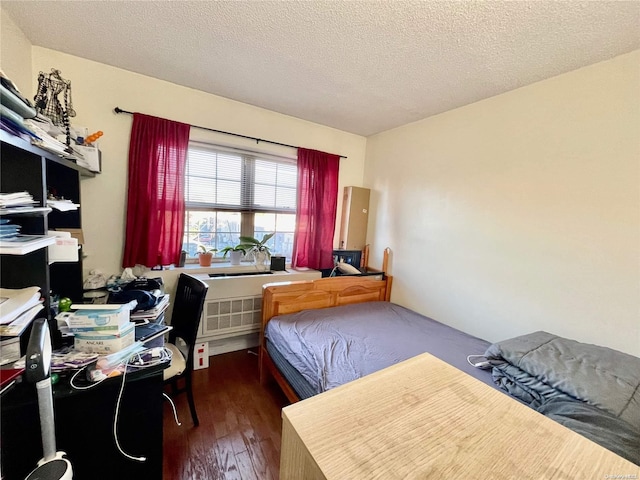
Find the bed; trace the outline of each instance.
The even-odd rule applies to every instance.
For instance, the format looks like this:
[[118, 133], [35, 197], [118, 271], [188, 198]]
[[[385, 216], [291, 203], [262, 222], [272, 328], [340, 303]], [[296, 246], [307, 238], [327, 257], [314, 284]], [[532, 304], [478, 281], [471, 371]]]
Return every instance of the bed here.
[[[390, 302], [392, 277], [383, 273], [379, 276], [325, 278], [312, 281], [264, 285], [260, 358], [260, 382], [272, 376], [291, 402], [305, 399], [425, 352], [434, 356], [534, 409], [636, 464], [640, 464], [640, 359], [602, 347], [582, 344], [543, 332], [538, 332], [494, 344], [457, 330]], [[471, 364], [490, 367], [483, 370]], [[360, 358], [355, 363], [351, 356]]]
[[469, 355], [483, 355], [490, 343], [390, 302], [392, 277], [385, 273], [388, 251], [386, 251], [382, 270], [375, 276], [345, 276], [282, 284], [267, 284], [263, 288], [262, 323], [260, 343], [260, 378], [263, 383], [272, 376], [291, 402], [307, 398], [423, 353], [428, 352], [496, 389], [489, 372], [475, 367], [468, 362]]

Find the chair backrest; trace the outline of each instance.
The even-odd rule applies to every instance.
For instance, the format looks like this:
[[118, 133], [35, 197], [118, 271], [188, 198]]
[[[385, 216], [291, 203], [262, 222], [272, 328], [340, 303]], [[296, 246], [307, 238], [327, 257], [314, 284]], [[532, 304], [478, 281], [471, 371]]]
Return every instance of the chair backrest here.
[[179, 277], [174, 301], [171, 319], [171, 325], [173, 328], [169, 333], [169, 342], [175, 344], [177, 338], [181, 338], [188, 346], [187, 365], [192, 364], [193, 350], [199, 327], [204, 303], [208, 288], [206, 283], [190, 275], [182, 273]]

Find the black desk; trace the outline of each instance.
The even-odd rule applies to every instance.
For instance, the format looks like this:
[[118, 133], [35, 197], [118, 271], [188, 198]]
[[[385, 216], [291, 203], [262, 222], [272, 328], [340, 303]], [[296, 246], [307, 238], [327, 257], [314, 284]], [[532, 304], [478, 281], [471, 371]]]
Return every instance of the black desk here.
[[[128, 373], [120, 407], [118, 426], [118, 439], [123, 450], [132, 456], [148, 458], [144, 463], [126, 458], [117, 449], [113, 435], [113, 424], [117, 398], [123, 377], [110, 378], [90, 390], [73, 390], [68, 383], [68, 378], [63, 378], [53, 387], [57, 450], [66, 452], [73, 468], [74, 479], [162, 479], [163, 425], [163, 371], [167, 364], [162, 364], [132, 373]], [[4, 480], [24, 480], [42, 457], [42, 444], [36, 392], [34, 385], [22, 381], [4, 394], [1, 399], [1, 470]]]

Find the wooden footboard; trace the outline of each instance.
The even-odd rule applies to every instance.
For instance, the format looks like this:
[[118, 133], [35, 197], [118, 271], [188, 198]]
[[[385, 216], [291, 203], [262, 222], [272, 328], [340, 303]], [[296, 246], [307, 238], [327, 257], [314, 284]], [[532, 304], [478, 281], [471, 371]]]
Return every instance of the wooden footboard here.
[[263, 290], [262, 309], [262, 323], [260, 333], [260, 382], [265, 383], [268, 373], [275, 379], [287, 397], [292, 403], [300, 400], [295, 392], [280, 372], [267, 352], [264, 333], [267, 323], [275, 316], [307, 310], [374, 301], [389, 301], [391, 291], [392, 277], [381, 272], [382, 280], [375, 276], [346, 276], [325, 278], [309, 281], [264, 284]]

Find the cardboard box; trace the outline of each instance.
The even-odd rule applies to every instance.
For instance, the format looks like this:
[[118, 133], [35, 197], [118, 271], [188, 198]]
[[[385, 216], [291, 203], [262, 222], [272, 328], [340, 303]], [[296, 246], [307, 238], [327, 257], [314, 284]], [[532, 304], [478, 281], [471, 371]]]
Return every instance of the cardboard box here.
[[[89, 305], [80, 305], [80, 309], [70, 315], [66, 318], [70, 329], [74, 332], [90, 331], [95, 330], [110, 330], [115, 331], [122, 330], [130, 321], [130, 311], [128, 305], [115, 305], [103, 304], [101, 305], [92, 305], [92, 307], [98, 307], [89, 309]], [[83, 310], [82, 307], [88, 307]]]
[[49, 231], [48, 234], [56, 237], [56, 243], [48, 247], [48, 259], [49, 263], [60, 262], [74, 262], [78, 261], [78, 241], [76, 238], [72, 238], [70, 232], [60, 231]]
[[53, 231], [58, 232], [67, 232], [69, 233], [71, 238], [73, 238], [77, 239], [77, 240], [80, 245], [84, 244], [84, 239], [82, 229], [78, 228], [58, 228]]
[[82, 154], [83, 158], [77, 158], [77, 164], [84, 167], [93, 172], [100, 173], [101, 171], [101, 152], [97, 147], [93, 146], [74, 146], [73, 148]]
[[76, 350], [87, 353], [110, 354], [121, 350], [133, 344], [135, 340], [135, 324], [131, 322], [121, 330], [112, 334], [104, 334], [97, 331], [88, 331], [75, 334], [74, 341], [74, 346]]

